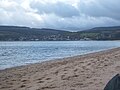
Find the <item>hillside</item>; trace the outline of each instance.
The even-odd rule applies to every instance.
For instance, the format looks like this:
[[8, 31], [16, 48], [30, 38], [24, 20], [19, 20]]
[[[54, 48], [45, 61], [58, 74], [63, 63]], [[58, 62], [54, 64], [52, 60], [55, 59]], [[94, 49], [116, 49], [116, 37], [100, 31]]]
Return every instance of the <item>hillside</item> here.
[[33, 28], [26, 27], [12, 26], [0, 26], [0, 41], [61, 41], [65, 40], [63, 41], [74, 40], [120, 40], [120, 26], [112, 27], [98, 27], [82, 31], [74, 32], [65, 31], [52, 29], [42, 28], [43, 29]]
[[57, 39], [61, 37], [64, 37], [64, 34], [67, 33], [68, 33], [68, 31], [64, 31], [52, 29], [48, 29], [44, 28], [43, 29], [33, 28], [25, 27], [11, 26], [0, 26], [0, 40], [3, 41], [30, 41], [34, 40], [32, 41], [37, 40], [41, 40], [39, 41], [44, 40], [53, 40], [53, 38], [56, 38]]
[[95, 40], [120, 40], [120, 26], [115, 26], [117, 27], [113, 26], [115, 27], [98, 27], [83, 31], [78, 32], [80, 36], [81, 34], [84, 38], [85, 37]]

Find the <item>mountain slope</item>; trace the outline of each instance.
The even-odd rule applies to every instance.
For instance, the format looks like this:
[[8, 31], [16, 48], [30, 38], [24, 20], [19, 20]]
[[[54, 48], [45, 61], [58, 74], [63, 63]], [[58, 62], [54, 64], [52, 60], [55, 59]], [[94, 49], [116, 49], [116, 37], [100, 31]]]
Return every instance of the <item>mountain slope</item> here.
[[83, 31], [77, 32], [80, 33], [81, 35], [85, 35], [85, 37], [90, 38], [96, 40], [120, 40], [120, 26], [116, 26], [112, 27], [98, 27]]
[[120, 40], [120, 26], [112, 27], [98, 27], [82, 31], [74, 32], [65, 31], [52, 29], [42, 28], [43, 29], [33, 28], [26, 27], [12, 26], [0, 26], [0, 41], [59, 41], [66, 40], [64, 41], [73, 40]]
[[49, 40], [50, 37], [56, 35], [65, 35], [63, 34], [68, 33], [68, 31], [64, 31], [52, 29], [48, 29], [44, 28], [43, 29], [33, 28], [25, 27], [11, 26], [0, 26], [0, 40], [4, 40], [2, 41], [7, 40], [17, 41], [22, 40], [45, 40], [43, 39]]

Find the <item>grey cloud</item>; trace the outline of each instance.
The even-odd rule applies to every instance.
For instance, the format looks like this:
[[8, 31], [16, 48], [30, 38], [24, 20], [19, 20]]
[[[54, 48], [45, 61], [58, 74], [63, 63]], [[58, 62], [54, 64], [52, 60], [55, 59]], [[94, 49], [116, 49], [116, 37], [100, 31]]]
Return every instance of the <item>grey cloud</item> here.
[[34, 2], [30, 4], [31, 6], [31, 8], [37, 9], [38, 13], [41, 14], [45, 14], [43, 13], [50, 14], [52, 13], [58, 15], [56, 16], [65, 17], [79, 16], [79, 12], [74, 6], [61, 2], [54, 3], [50, 3], [46, 4], [48, 3], [44, 4], [39, 2]]
[[81, 17], [77, 16], [79, 17], [65, 18], [61, 18], [53, 14], [49, 15], [49, 17], [47, 14], [47, 17], [44, 17], [45, 24], [44, 22], [45, 27], [51, 28], [62, 29], [74, 31], [87, 29], [89, 28], [103, 26], [110, 26], [119, 25], [120, 23], [120, 21], [112, 19], [113, 18], [103, 17], [95, 17], [97, 18], [84, 15], [79, 16]]
[[[120, 7], [119, 5], [120, 1], [118, 0], [104, 0], [104, 2], [101, 0], [77, 0], [80, 1], [80, 2], [73, 5], [72, 3], [68, 3], [63, 0], [52, 0], [57, 2], [51, 4], [50, 0], [43, 0], [41, 4], [40, 0], [24, 0], [20, 0], [20, 2], [17, 0], [10, 0], [12, 1], [7, 0], [2, 0], [2, 6], [0, 0], [0, 17], [3, 17], [1, 18], [0, 19], [0, 25], [19, 25], [32, 27], [47, 28], [63, 29], [75, 31], [76, 30], [86, 29], [94, 27], [105, 26], [116, 26], [120, 25], [120, 11], [119, 13]], [[4, 4], [4, 2], [5, 1], [7, 1], [8, 3], [5, 2], [7, 4]], [[87, 2], [86, 4], [86, 1], [93, 1], [91, 2]], [[10, 3], [8, 2], [12, 2], [13, 3]], [[23, 1], [24, 3], [23, 5]], [[46, 1], [48, 2], [45, 2]], [[6, 6], [7, 5], [9, 6]], [[75, 5], [77, 6], [74, 6]]]
[[94, 1], [90, 3], [86, 4], [87, 3], [81, 2], [79, 4], [79, 8], [80, 12], [90, 16], [97, 17], [107, 17], [115, 19], [120, 19], [120, 11], [119, 13], [120, 9], [120, 6], [119, 5], [120, 1], [118, 0], [103, 0], [105, 1], [99, 0], [95, 0], [97, 1]]

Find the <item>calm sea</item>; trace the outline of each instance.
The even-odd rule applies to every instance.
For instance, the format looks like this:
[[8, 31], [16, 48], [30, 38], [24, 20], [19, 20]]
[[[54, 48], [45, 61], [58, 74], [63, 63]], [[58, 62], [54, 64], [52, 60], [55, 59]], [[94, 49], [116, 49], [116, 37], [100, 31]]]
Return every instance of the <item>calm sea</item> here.
[[49, 41], [31, 42], [25, 41], [27, 42], [0, 42], [0, 69], [3, 69], [17, 66], [24, 65], [32, 63], [42, 62], [47, 60], [51, 60], [59, 58], [68, 57], [78, 55], [80, 55], [93, 52], [104, 50], [116, 47], [120, 47], [120, 41]]

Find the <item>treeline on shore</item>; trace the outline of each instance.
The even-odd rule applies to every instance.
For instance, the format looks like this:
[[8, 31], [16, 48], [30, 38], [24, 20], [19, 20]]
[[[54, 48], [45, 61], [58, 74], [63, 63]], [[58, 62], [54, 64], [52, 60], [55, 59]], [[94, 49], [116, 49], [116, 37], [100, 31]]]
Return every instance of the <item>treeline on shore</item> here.
[[86, 30], [75, 32], [66, 31], [60, 30], [50, 29], [44, 28], [40, 29], [36, 28], [23, 27], [15, 26], [0, 26], [0, 41], [69, 41], [73, 40], [71, 41], [84, 40], [120, 40], [120, 26], [110, 27], [98, 27]]

